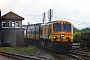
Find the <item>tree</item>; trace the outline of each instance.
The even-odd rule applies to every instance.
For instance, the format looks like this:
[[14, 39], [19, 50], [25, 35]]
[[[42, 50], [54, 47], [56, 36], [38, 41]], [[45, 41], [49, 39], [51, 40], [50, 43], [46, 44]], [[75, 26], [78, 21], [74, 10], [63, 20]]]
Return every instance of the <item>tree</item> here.
[[73, 33], [77, 32], [81, 31], [75, 27], [73, 27]]
[[81, 32], [75, 32], [73, 36], [74, 38], [74, 42], [78, 42], [81, 38]]
[[86, 27], [88, 28], [83, 28], [83, 29], [79, 31], [83, 32], [90, 32], [90, 28]]
[[74, 41], [78, 41], [81, 40], [81, 33], [84, 32], [90, 32], [90, 28], [88, 27], [84, 28], [80, 30], [75, 27], [73, 27], [73, 35]]

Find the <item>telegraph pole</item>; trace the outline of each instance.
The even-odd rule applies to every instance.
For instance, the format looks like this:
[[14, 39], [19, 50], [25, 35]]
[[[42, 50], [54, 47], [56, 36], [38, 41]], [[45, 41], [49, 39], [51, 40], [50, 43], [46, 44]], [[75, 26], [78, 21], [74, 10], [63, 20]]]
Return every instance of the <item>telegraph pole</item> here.
[[45, 11], [43, 14], [43, 24], [45, 21]]
[[53, 16], [53, 10], [49, 9], [51, 10], [48, 10], [48, 17], [50, 23]]
[[1, 18], [1, 8], [0, 10], [0, 20]]
[[[51, 23], [51, 18], [52, 20], [53, 14], [53, 10], [49, 9], [51, 10], [48, 10], [48, 18], [50, 23]], [[48, 34], [48, 38], [51, 33], [51, 24], [50, 25], [49, 23]]]
[[0, 10], [0, 30], [2, 28], [2, 24], [1, 13], [1, 8]]

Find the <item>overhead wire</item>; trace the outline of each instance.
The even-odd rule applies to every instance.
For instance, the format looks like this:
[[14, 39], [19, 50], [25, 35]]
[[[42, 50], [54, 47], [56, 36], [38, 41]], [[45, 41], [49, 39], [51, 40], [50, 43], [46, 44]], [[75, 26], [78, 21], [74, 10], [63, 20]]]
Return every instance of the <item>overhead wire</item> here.
[[25, 16], [43, 16], [41, 15], [22, 15]]
[[70, 21], [74, 24], [81, 25], [90, 26], [90, 23], [78, 21], [71, 19], [64, 18], [57, 16], [53, 15], [53, 16], [61, 19]]
[[[73, 25], [81, 25], [90, 27], [90, 23], [85, 22], [77, 21], [73, 19], [64, 18], [54, 15], [53, 14], [53, 19], [57, 20], [56, 19], [66, 20], [72, 22]], [[32, 15], [22, 15], [25, 16], [29, 16], [27, 17], [33, 16], [31, 17], [36, 16], [34, 17], [39, 16], [43, 16], [41, 15], [36, 15], [30, 14]], [[47, 17], [46, 19], [48, 19]]]

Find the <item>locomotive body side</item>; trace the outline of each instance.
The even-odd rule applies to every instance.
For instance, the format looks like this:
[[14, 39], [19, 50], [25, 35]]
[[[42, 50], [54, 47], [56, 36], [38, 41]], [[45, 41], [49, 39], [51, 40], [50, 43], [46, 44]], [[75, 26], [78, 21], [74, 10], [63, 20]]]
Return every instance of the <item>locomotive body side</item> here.
[[29, 38], [34, 39], [35, 35], [34, 36], [35, 32], [35, 24], [31, 24], [33, 25], [29, 25], [27, 31], [27, 38]]
[[45, 24], [41, 25], [41, 33], [40, 38], [45, 39], [49, 39], [49, 35], [51, 34], [51, 23], [47, 23], [49, 24]]
[[40, 24], [31, 24], [33, 25], [29, 25], [27, 31], [27, 38], [29, 38], [39, 40], [40, 38]]

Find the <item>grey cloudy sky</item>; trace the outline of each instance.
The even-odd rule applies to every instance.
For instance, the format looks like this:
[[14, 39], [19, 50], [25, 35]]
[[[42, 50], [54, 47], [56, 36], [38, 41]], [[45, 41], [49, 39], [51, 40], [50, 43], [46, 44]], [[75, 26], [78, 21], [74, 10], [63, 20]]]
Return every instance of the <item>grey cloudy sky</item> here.
[[47, 17], [48, 15], [47, 14], [49, 9], [52, 9], [53, 11], [53, 16], [52, 20], [56, 20], [63, 19], [71, 22], [75, 25], [74, 26], [80, 29], [84, 27], [85, 29], [85, 27], [89, 27], [90, 25], [90, 16], [89, 18], [90, 14], [90, 0], [0, 0], [0, 8], [2, 12], [2, 16], [3, 15], [9, 12], [10, 11], [11, 11], [25, 18], [25, 21], [24, 19], [23, 24], [27, 24], [28, 21], [30, 24], [42, 22], [42, 13], [44, 13], [45, 11], [46, 15], [46, 21], [48, 21], [48, 17]]

